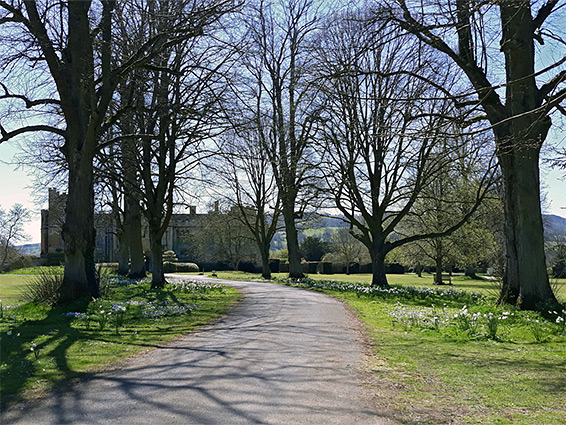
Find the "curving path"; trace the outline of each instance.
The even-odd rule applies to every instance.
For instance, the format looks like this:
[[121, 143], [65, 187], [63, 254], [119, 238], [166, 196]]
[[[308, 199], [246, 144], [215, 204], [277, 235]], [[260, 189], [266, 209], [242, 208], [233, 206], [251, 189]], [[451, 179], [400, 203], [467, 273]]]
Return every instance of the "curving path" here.
[[225, 318], [171, 344], [151, 351], [126, 363], [122, 369], [102, 374], [53, 394], [44, 400], [17, 405], [3, 412], [0, 424], [148, 424], [154, 425], [187, 424], [387, 424], [394, 423], [374, 412], [358, 377], [361, 356], [361, 347], [355, 332], [356, 324], [340, 302], [322, 294], [268, 283], [219, 281], [240, 289], [245, 297]]

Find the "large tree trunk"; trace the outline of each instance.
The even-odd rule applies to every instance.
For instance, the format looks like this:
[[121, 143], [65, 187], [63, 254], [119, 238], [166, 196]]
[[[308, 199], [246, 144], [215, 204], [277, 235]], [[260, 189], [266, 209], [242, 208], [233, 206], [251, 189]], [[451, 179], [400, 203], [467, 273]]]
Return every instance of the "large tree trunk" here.
[[99, 283], [96, 277], [94, 256], [95, 244], [94, 213], [94, 196], [92, 158], [78, 154], [74, 157], [78, 160], [69, 163], [69, 176], [67, 200], [65, 212], [65, 221], [62, 228], [62, 237], [64, 242], [65, 262], [63, 283], [60, 289], [59, 302], [66, 303], [82, 298], [99, 297]]
[[152, 275], [151, 288], [156, 289], [163, 288], [165, 284], [165, 280], [163, 264], [163, 249], [161, 241], [161, 235], [159, 231], [152, 230], [151, 225], [149, 231], [151, 252], [152, 256], [151, 261], [152, 268], [151, 269]]
[[422, 276], [423, 267], [420, 262], [417, 262], [417, 264], [415, 270], [418, 277], [421, 278]]
[[300, 278], [304, 277], [301, 265], [301, 257], [299, 248], [298, 237], [295, 220], [294, 204], [292, 201], [289, 206], [284, 207], [283, 211], [285, 226], [288, 253], [289, 267], [289, 278]]
[[428, 28], [419, 24], [409, 16], [409, 11], [405, 9], [402, 25], [411, 32], [417, 34], [431, 46], [448, 54], [467, 75], [477, 91], [479, 102], [483, 106], [494, 132], [498, 156], [503, 176], [504, 190], [506, 249], [506, 269], [499, 303], [508, 303], [516, 305], [523, 309], [536, 309], [537, 304], [555, 304], [556, 299], [550, 287], [545, 261], [542, 216], [540, 204], [539, 153], [551, 125], [550, 114], [554, 106], [546, 97], [558, 91], [558, 85], [563, 79], [559, 73], [546, 84], [537, 87], [534, 42], [546, 17], [559, 7], [560, 2], [549, 1], [542, 6], [534, 17], [532, 7], [535, 2], [525, 1], [506, 1], [496, 2], [500, 12], [501, 35], [500, 48], [505, 57], [505, 103], [500, 102], [500, 94], [488, 79], [490, 73], [484, 72], [476, 59], [477, 41], [473, 36], [471, 21], [473, 14], [470, 1], [457, 1], [455, 5], [458, 51], [452, 50], [447, 39], [442, 40], [436, 37], [427, 38]]
[[443, 270], [443, 261], [442, 244], [440, 240], [435, 240], [435, 258], [436, 268], [433, 283], [439, 285], [444, 285], [442, 274]]
[[369, 250], [370, 255], [372, 263], [372, 279], [371, 286], [389, 287], [386, 275], [385, 268], [385, 258], [387, 253], [381, 246], [374, 244]]
[[[63, 303], [82, 298], [99, 297], [99, 283], [96, 278], [94, 255], [95, 246], [93, 161], [97, 142], [96, 125], [92, 122], [101, 118], [105, 111], [95, 106], [96, 101], [94, 77], [94, 56], [89, 21], [90, 2], [69, 2], [67, 6], [68, 10], [68, 41], [61, 63], [65, 65], [53, 74], [61, 97], [61, 107], [67, 124], [65, 142], [62, 150], [68, 165], [68, 192], [62, 236], [64, 242], [65, 264], [63, 283], [60, 289], [59, 301]], [[37, 14], [37, 10], [31, 1], [25, 4], [30, 14]]]
[[544, 237], [540, 198], [539, 169], [539, 148], [530, 146], [520, 150], [516, 148], [509, 151], [505, 151], [499, 156], [503, 177], [505, 194], [504, 198], [505, 214], [506, 249], [506, 263], [504, 280], [499, 302], [508, 304], [517, 305], [522, 309], [536, 309], [539, 304], [553, 304], [557, 303], [548, 279], [544, 249]]
[[544, 239], [540, 199], [539, 153], [551, 125], [551, 119], [543, 112], [537, 112], [541, 101], [535, 78], [535, 51], [532, 33], [533, 21], [530, 2], [502, 2], [500, 8], [502, 28], [501, 50], [505, 53], [506, 76], [506, 116], [513, 118], [500, 125], [492, 120], [496, 137], [497, 153], [503, 175], [506, 243], [506, 274], [499, 302], [516, 304], [522, 309], [536, 309], [539, 304], [557, 302], [550, 286], [545, 262]]
[[437, 255], [436, 262], [435, 260], [436, 266], [435, 273], [433, 283], [439, 285], [444, 285], [442, 273], [443, 271], [443, 264], [442, 257], [438, 256]]
[[260, 253], [262, 261], [262, 277], [266, 279], [271, 279], [271, 270], [269, 262], [269, 244], [261, 246]]
[[127, 235], [124, 228], [120, 230], [118, 230], [116, 235], [118, 242], [117, 256], [118, 266], [118, 274], [122, 276], [126, 276], [129, 271], [129, 251]]
[[133, 279], [139, 279], [145, 277], [146, 273], [142, 237], [142, 233], [141, 210], [138, 201], [129, 196], [125, 196], [125, 232], [127, 233], [130, 261], [129, 277]]

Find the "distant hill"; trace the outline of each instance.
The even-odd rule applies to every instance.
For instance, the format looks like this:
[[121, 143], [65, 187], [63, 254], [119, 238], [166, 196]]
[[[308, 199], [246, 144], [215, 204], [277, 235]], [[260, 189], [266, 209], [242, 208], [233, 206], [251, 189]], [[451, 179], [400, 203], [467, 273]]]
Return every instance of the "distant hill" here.
[[39, 257], [41, 252], [41, 246], [40, 242], [35, 244], [28, 244], [17, 246], [16, 247], [16, 248], [22, 255], [33, 256]]
[[311, 221], [303, 226], [308, 229], [321, 228], [349, 227], [349, 223], [339, 216], [327, 216], [325, 217], [317, 217], [315, 220]]
[[566, 239], [566, 218], [554, 215], [543, 215], [543, 220], [545, 231], [545, 239], [554, 239], [558, 237], [560, 239]]

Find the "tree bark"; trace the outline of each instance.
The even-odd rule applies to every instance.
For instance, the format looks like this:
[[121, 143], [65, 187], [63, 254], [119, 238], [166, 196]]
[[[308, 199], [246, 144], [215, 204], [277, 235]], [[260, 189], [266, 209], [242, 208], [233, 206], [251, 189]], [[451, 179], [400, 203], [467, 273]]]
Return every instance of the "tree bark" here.
[[378, 245], [374, 244], [369, 250], [370, 255], [372, 263], [372, 281], [371, 286], [389, 287], [386, 275], [385, 268], [385, 259], [387, 252], [383, 248]]
[[298, 233], [296, 228], [294, 206], [294, 201], [288, 205], [284, 206], [283, 213], [285, 225], [289, 266], [289, 278], [303, 278], [304, 276], [301, 265], [301, 258], [298, 240]]
[[442, 258], [439, 256], [437, 256], [436, 261], [436, 268], [434, 278], [434, 284], [441, 285], [443, 285], [443, 280], [442, 273], [443, 269]]
[[423, 277], [422, 276], [422, 272], [423, 268], [421, 264], [419, 263], [421, 262], [417, 263], [416, 268], [416, 273], [419, 278]]
[[265, 246], [265, 245], [261, 247], [260, 253], [262, 261], [262, 277], [265, 279], [271, 279], [271, 270], [269, 262], [269, 245]]
[[66, 303], [82, 298], [99, 298], [99, 283], [96, 277], [94, 256], [95, 242], [94, 215], [94, 196], [92, 158], [81, 155], [76, 155], [77, 161], [70, 162], [67, 200], [65, 212], [65, 221], [62, 227], [62, 236], [64, 243], [65, 262], [63, 282], [60, 289], [59, 302]]
[[534, 310], [541, 304], [556, 304], [557, 301], [550, 285], [546, 268], [546, 262], [544, 248], [544, 235], [540, 199], [539, 168], [539, 149], [535, 147], [527, 147], [521, 150], [515, 148], [499, 155], [505, 191], [504, 204], [505, 209], [506, 263], [504, 281], [498, 303], [516, 305], [523, 309]]
[[163, 288], [165, 284], [165, 280], [163, 264], [163, 249], [161, 241], [161, 233], [159, 230], [161, 226], [159, 225], [156, 227], [150, 224], [149, 233], [150, 244], [152, 257], [151, 262], [152, 267], [151, 270], [152, 274], [151, 289], [158, 289]]
[[438, 239], [435, 243], [435, 257], [436, 268], [434, 278], [434, 284], [440, 285], [444, 284], [442, 275], [443, 269], [443, 259], [442, 246], [442, 242]]
[[[92, 124], [99, 121], [105, 111], [93, 110], [96, 99], [94, 77], [94, 58], [88, 13], [91, 4], [87, 2], [72, 2], [68, 4], [68, 43], [58, 69], [54, 60], [48, 60], [61, 97], [61, 105], [67, 126], [65, 142], [62, 150], [68, 164], [68, 190], [64, 224], [62, 228], [62, 237], [64, 242], [65, 262], [63, 283], [60, 289], [59, 302], [63, 303], [86, 297], [99, 297], [99, 283], [96, 277], [94, 256], [95, 244], [94, 213], [94, 192], [93, 161], [97, 142], [96, 125]], [[29, 13], [35, 15], [38, 10], [30, 3], [26, 3]]]
[[535, 112], [540, 105], [539, 92], [536, 84], [534, 63], [535, 59], [530, 3], [504, 3], [500, 5], [501, 20], [503, 25], [501, 49], [505, 55], [507, 80], [506, 95], [507, 116], [512, 117], [508, 124], [496, 126], [494, 130], [496, 136], [497, 152], [503, 176], [506, 244], [506, 269], [503, 286], [499, 302], [517, 305], [522, 309], [536, 309], [540, 303], [558, 303], [549, 284], [544, 251], [544, 236], [540, 200], [539, 153], [551, 125], [551, 119], [544, 113], [540, 114]]
[[505, 57], [505, 105], [501, 102], [497, 91], [488, 79], [488, 75], [476, 61], [474, 53], [478, 49], [473, 43], [470, 7], [471, 1], [456, 1], [457, 19], [454, 23], [458, 36], [458, 53], [449, 46], [446, 40], [430, 36], [430, 30], [412, 17], [405, 1], [397, 0], [403, 9], [403, 16], [399, 22], [406, 29], [431, 46], [447, 54], [466, 74], [478, 93], [478, 100], [483, 107], [494, 131], [497, 153], [503, 177], [506, 245], [506, 269], [499, 302], [517, 305], [522, 309], [537, 309], [537, 305], [558, 303], [550, 286], [545, 262], [544, 243], [540, 197], [539, 158], [541, 148], [551, 125], [549, 114], [554, 107], [549, 95], [564, 78], [558, 74], [539, 89], [536, 82], [534, 40], [546, 18], [559, 7], [557, 2], [548, 2], [539, 9], [537, 16], [533, 19], [532, 2], [525, 1], [513, 2], [499, 2], [501, 33], [501, 50]]
[[125, 231], [127, 235], [130, 261], [130, 265], [128, 277], [135, 279], [139, 279], [146, 276], [145, 262], [142, 239], [142, 234], [141, 211], [137, 200], [126, 194], [125, 199]]
[[116, 235], [118, 243], [117, 257], [118, 263], [118, 274], [122, 276], [128, 275], [129, 269], [129, 255], [128, 238], [124, 228], [120, 230], [118, 230]]

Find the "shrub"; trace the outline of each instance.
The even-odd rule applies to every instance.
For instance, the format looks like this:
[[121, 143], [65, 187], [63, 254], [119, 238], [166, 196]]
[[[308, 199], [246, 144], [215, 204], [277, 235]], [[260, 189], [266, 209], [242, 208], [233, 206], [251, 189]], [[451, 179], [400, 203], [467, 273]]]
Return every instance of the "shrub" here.
[[307, 236], [303, 241], [300, 246], [301, 253], [307, 261], [320, 261], [325, 254], [330, 251], [329, 244], [320, 238], [312, 236]]
[[117, 263], [97, 263], [97, 268], [103, 270], [106, 274], [111, 273], [109, 274], [114, 274], [118, 272], [119, 264]]
[[49, 270], [41, 268], [37, 276], [34, 277], [25, 287], [22, 292], [22, 298], [28, 301], [45, 303], [51, 306], [56, 305], [59, 299], [59, 290], [63, 281], [63, 275], [59, 275], [49, 274]]
[[184, 262], [182, 263], [176, 263], [175, 266], [175, 271], [178, 272], [199, 272], [199, 267], [197, 264], [188, 262]]
[[62, 252], [50, 252], [52, 253], [48, 253], [46, 257], [46, 261], [45, 265], [48, 266], [56, 266], [63, 265], [65, 261], [65, 254]]
[[27, 256], [19, 256], [13, 261], [9, 263], [6, 269], [6, 270], [10, 271], [25, 268], [31, 267], [33, 264], [31, 257]]
[[252, 262], [245, 262], [243, 261], [238, 264], [238, 271], [248, 272], [251, 273], [255, 273], [257, 269], [256, 265]]
[[175, 263], [167, 261], [163, 263], [163, 269], [165, 273], [184, 272], [196, 272], [200, 271], [198, 265], [194, 263], [182, 262], [184, 263]]
[[165, 261], [163, 264], [163, 269], [164, 273], [172, 273], [176, 271], [177, 271], [175, 265], [176, 267], [175, 263], [169, 262], [170, 261]]
[[309, 274], [316, 274], [317, 272], [318, 267], [319, 263], [318, 261], [309, 261], [306, 266], [308, 275]]
[[273, 258], [269, 260], [269, 264], [270, 270], [272, 273], [279, 273], [281, 260], [276, 258]]
[[318, 273], [325, 274], [332, 274], [333, 264], [330, 262], [320, 262], [317, 269]]
[[386, 265], [386, 273], [389, 274], [404, 274], [405, 272], [405, 267], [397, 263], [391, 263], [393, 264]]
[[163, 253], [163, 261], [166, 262], [177, 262], [178, 260], [178, 259], [175, 252], [172, 250], [168, 250]]

